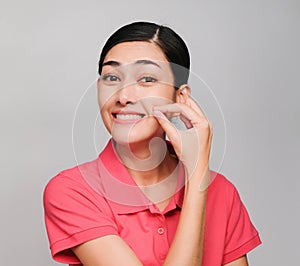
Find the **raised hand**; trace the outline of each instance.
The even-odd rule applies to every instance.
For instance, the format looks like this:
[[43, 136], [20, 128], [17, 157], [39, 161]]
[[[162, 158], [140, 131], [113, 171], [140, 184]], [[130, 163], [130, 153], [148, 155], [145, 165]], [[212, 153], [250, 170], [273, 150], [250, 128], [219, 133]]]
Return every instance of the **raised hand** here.
[[[192, 176], [196, 168], [200, 166], [202, 168], [208, 167], [212, 136], [212, 127], [210, 123], [199, 106], [195, 102], [191, 97], [187, 97], [183, 102], [176, 103], [153, 107], [153, 116], [157, 118], [158, 121], [166, 133], [171, 142], [178, 157], [183, 163], [187, 171], [188, 179]], [[187, 130], [179, 130], [169, 121], [167, 117], [171, 117], [174, 116], [179, 116], [185, 125]]]

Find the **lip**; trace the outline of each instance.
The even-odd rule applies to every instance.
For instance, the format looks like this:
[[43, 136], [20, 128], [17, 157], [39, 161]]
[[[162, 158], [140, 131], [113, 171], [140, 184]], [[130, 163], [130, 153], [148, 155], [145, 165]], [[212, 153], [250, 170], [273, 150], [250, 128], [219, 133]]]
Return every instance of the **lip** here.
[[[139, 122], [142, 120], [146, 117], [147, 117], [146, 114], [138, 112], [132, 111], [114, 111], [116, 112], [112, 112], [111, 114], [114, 122], [122, 124], [130, 124]], [[119, 114], [125, 117], [122, 119], [118, 118]], [[140, 116], [140, 118], [137, 118], [137, 116]]]

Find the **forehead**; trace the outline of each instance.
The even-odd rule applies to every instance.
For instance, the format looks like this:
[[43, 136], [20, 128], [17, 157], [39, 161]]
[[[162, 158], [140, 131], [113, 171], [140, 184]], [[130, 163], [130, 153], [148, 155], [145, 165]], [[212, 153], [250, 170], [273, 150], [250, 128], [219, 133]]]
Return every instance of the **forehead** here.
[[110, 61], [115, 61], [121, 64], [130, 64], [135, 62], [139, 60], [150, 60], [157, 61], [168, 62], [168, 61], [164, 53], [159, 46], [152, 42], [138, 41], [131, 42], [125, 42], [118, 44], [111, 48], [105, 57], [103, 62]]

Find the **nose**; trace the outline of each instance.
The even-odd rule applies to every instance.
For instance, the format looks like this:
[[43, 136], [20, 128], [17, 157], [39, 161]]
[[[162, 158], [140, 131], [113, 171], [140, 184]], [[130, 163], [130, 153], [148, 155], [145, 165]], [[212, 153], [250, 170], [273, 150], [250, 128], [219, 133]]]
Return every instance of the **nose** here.
[[121, 105], [125, 106], [128, 104], [132, 104], [136, 102], [138, 98], [137, 91], [137, 84], [133, 84], [124, 87], [119, 90], [117, 94], [117, 103], [121, 104]]

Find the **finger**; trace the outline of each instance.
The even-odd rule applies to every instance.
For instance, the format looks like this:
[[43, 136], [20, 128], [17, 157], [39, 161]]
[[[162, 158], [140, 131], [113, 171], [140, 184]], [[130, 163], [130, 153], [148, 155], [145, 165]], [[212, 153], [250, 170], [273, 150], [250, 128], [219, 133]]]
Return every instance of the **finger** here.
[[[202, 112], [198, 113], [192, 108], [186, 105], [187, 104], [174, 103], [176, 104], [171, 104], [159, 106], [155, 106], [153, 109], [161, 112], [165, 114], [171, 113], [175, 113], [180, 114], [181, 118], [184, 116], [186, 119], [182, 122], [187, 122], [187, 120], [194, 126], [195, 126], [205, 119], [205, 120], [207, 119], [203, 116]], [[189, 129], [190, 126], [186, 123], [186, 125]]]
[[206, 117], [204, 112], [198, 104], [197, 104], [191, 97], [187, 99], [187, 102], [190, 107], [196, 112], [203, 117], [207, 118]]
[[181, 115], [180, 114], [180, 118], [182, 122], [183, 122], [187, 129], [189, 129], [193, 127], [193, 126], [189, 119], [188, 120], [185, 116]]
[[193, 127], [192, 122], [191, 124], [190, 118], [186, 117], [188, 116], [184, 114], [184, 110], [177, 104], [170, 104], [166, 105], [160, 106], [154, 108], [154, 110], [158, 110], [168, 116], [179, 116], [182, 122], [185, 124], [186, 128], [190, 128]]
[[176, 128], [166, 117], [162, 112], [158, 111], [153, 111], [153, 115], [158, 121], [161, 126], [166, 133], [172, 143], [176, 143], [178, 138], [178, 132]]
[[165, 114], [174, 114], [179, 115], [177, 114], [183, 115], [189, 119], [196, 115], [196, 112], [191, 109], [191, 108], [184, 104], [178, 103], [173, 103], [175, 104], [170, 104], [158, 106], [156, 106], [152, 109], [155, 111], [159, 111]]

